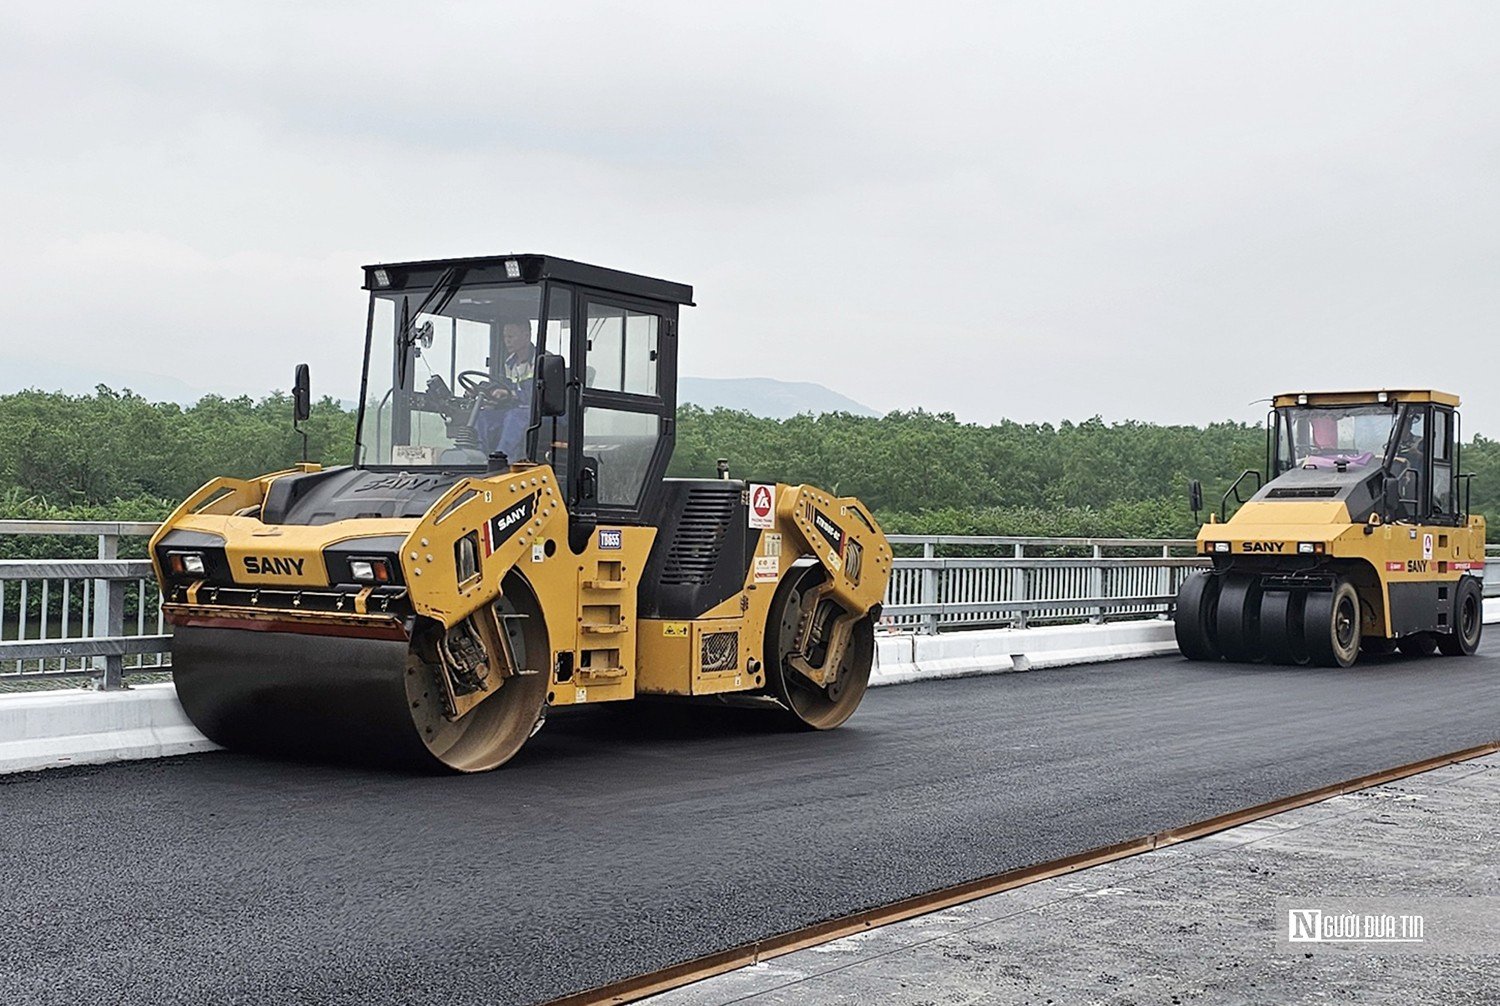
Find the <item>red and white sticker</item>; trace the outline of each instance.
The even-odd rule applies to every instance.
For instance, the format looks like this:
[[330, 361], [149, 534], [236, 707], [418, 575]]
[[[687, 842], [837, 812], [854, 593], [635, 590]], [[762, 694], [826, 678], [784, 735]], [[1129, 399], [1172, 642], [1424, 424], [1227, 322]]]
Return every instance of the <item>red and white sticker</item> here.
[[1402, 562], [1387, 561], [1386, 566], [1388, 572], [1404, 572], [1406, 568], [1405, 564]]
[[1425, 533], [1422, 538], [1423, 550], [1423, 559], [1430, 560], [1433, 558], [1434, 548], [1434, 536], [1430, 533]]
[[779, 558], [775, 556], [758, 556], [754, 558], [753, 571], [753, 582], [759, 583], [764, 582], [776, 582], [779, 576]]
[[766, 529], [774, 526], [775, 497], [775, 485], [753, 484], [749, 486], [748, 527], [756, 529]]
[[1453, 562], [1450, 567], [1457, 570], [1471, 571], [1474, 570], [1483, 570], [1485, 567], [1485, 562], [1481, 561], [1469, 562], [1471, 561], [1464, 561], [1460, 562]]

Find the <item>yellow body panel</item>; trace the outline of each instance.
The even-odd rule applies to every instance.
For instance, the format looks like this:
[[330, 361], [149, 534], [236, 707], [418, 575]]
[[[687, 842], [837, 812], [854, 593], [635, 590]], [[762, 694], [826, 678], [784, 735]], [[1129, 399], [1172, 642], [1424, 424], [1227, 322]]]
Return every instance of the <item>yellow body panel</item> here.
[[[1230, 523], [1241, 524], [1318, 526], [1327, 530], [1329, 525], [1349, 523], [1348, 509], [1344, 503], [1335, 501], [1280, 500], [1276, 501], [1251, 501], [1244, 504], [1236, 513]], [[1228, 525], [1211, 523], [1204, 527], [1203, 531]], [[1290, 536], [1290, 530], [1284, 530], [1283, 535]]]
[[[892, 551], [879, 526], [854, 497], [835, 497], [812, 486], [775, 485], [772, 527], [758, 529], [751, 562], [741, 589], [691, 620], [642, 619], [640, 637], [641, 657], [637, 687], [640, 692], [673, 695], [700, 695], [760, 689], [765, 683], [766, 632], [777, 587], [796, 566], [823, 565], [835, 597], [850, 611], [865, 613], [882, 602], [891, 571]], [[702, 663], [702, 637], [713, 632], [737, 632], [739, 654], [734, 667], [718, 671], [704, 670]], [[829, 523], [826, 531], [818, 531], [814, 511]], [[858, 553], [859, 559], [851, 563], [848, 556]]]
[[[527, 582], [542, 610], [549, 638], [550, 666], [531, 669], [553, 676], [548, 700], [558, 705], [634, 698], [636, 666], [636, 606], [641, 576], [657, 532], [655, 528], [599, 525], [581, 554], [574, 555], [569, 547], [567, 513], [550, 466], [518, 467], [503, 475], [466, 479], [454, 485], [410, 534], [402, 558], [415, 609], [450, 626], [498, 596], [503, 578], [514, 569]], [[530, 501], [530, 512], [520, 527], [481, 558], [480, 576], [459, 585], [454, 548], [461, 537], [483, 533], [486, 523]], [[571, 656], [571, 668], [558, 674], [560, 653]]]
[[[358, 538], [409, 534], [418, 523], [416, 519], [393, 519], [367, 518], [343, 521], [329, 525], [267, 525], [250, 516], [193, 514], [182, 517], [172, 527], [181, 530], [192, 530], [219, 535], [225, 539], [225, 552], [231, 564], [235, 581], [248, 586], [281, 587], [315, 587], [328, 585], [328, 576], [323, 564], [322, 549], [330, 545]], [[254, 567], [246, 564], [254, 559]]]

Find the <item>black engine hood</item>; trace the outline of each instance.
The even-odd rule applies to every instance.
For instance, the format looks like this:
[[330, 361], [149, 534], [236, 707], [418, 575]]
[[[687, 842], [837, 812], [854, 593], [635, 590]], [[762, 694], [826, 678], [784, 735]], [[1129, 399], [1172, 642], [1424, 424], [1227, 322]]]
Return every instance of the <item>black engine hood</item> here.
[[261, 521], [270, 524], [319, 525], [352, 518], [384, 518], [421, 517], [456, 482], [474, 473], [465, 470], [403, 471], [379, 471], [343, 466], [312, 473], [289, 475], [276, 479], [269, 488], [262, 508]]
[[1346, 503], [1351, 522], [1362, 523], [1375, 511], [1383, 496], [1383, 469], [1377, 465], [1340, 471], [1321, 467], [1317, 469], [1299, 468], [1290, 470], [1269, 482], [1252, 497], [1253, 501], [1280, 502], [1335, 501]]

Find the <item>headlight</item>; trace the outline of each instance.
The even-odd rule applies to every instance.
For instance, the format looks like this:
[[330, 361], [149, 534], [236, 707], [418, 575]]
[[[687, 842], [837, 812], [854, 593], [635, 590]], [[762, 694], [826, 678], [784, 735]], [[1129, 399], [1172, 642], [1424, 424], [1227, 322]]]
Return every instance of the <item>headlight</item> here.
[[1206, 550], [1217, 553], [1229, 553], [1231, 550], [1231, 543], [1227, 542], [1212, 542], [1206, 544]]
[[1299, 542], [1297, 548], [1299, 554], [1321, 554], [1325, 552], [1326, 546], [1324, 542]]
[[187, 575], [200, 576], [205, 574], [206, 568], [203, 554], [196, 552], [173, 552], [168, 555], [169, 569], [174, 573]]
[[387, 583], [391, 581], [390, 567], [387, 560], [376, 558], [350, 558], [349, 563], [350, 573], [353, 579], [360, 582], [379, 583]]

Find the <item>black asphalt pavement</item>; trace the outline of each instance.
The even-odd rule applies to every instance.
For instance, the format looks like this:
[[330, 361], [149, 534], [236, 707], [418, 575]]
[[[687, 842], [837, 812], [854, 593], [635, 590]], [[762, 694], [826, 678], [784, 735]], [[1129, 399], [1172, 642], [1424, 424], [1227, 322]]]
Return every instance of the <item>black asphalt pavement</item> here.
[[757, 712], [628, 706], [558, 715], [505, 770], [477, 777], [416, 777], [220, 754], [0, 778], [0, 1003], [531, 1003], [905, 896], [1165, 829], [1384, 768], [1500, 739], [1500, 657], [1393, 659], [1342, 670], [1193, 665], [1175, 657], [875, 689], [845, 728], [826, 734], [781, 732]]

